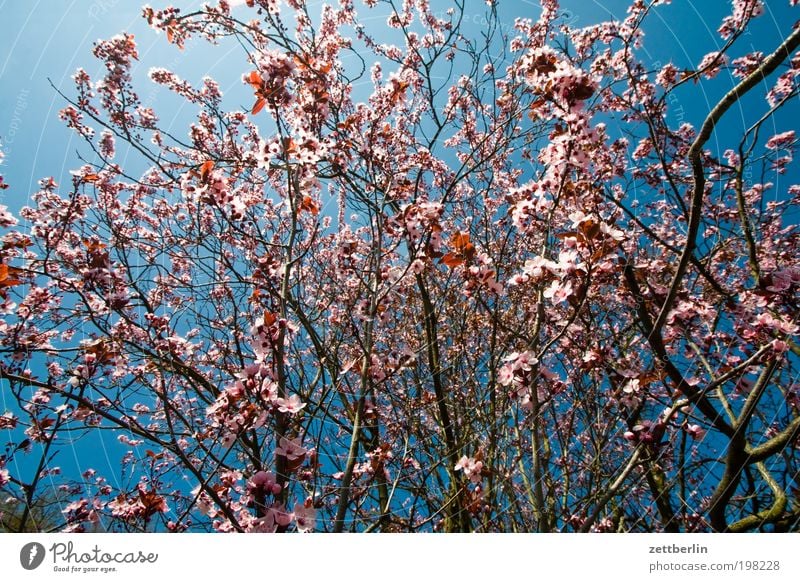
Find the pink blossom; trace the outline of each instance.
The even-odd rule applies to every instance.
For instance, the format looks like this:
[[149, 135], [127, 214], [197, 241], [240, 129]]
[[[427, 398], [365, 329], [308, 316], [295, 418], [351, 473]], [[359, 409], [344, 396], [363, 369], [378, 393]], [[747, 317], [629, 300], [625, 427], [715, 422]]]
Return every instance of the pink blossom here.
[[281, 437], [279, 446], [274, 450], [277, 455], [286, 457], [290, 461], [296, 461], [302, 459], [304, 459], [308, 451], [302, 446], [302, 437], [297, 437], [293, 439], [288, 439], [285, 437]]
[[573, 294], [573, 287], [571, 281], [562, 282], [555, 279], [545, 291], [544, 289], [543, 296], [548, 299], [553, 299], [553, 302], [557, 304], [567, 300]]
[[12, 412], [6, 412], [0, 416], [0, 430], [7, 429], [14, 429], [17, 425], [18, 419]]
[[785, 291], [789, 291], [792, 287], [800, 287], [800, 268], [791, 267], [773, 272], [771, 276], [772, 284], [767, 286], [767, 291], [771, 291], [774, 293], [781, 293]]
[[702, 440], [706, 432], [703, 428], [696, 424], [687, 424], [685, 427], [686, 432], [695, 440]]
[[274, 512], [268, 509], [263, 516], [257, 518], [253, 518], [250, 522], [246, 530], [251, 533], [275, 533], [280, 525], [276, 521]]
[[704, 77], [710, 79], [714, 77], [720, 72], [722, 67], [728, 62], [728, 56], [717, 51], [716, 51], [706, 54], [697, 67], [698, 71], [701, 71]]
[[788, 131], [774, 135], [767, 141], [765, 145], [768, 149], [772, 149], [774, 150], [788, 147], [794, 144], [795, 140], [795, 130], [788, 130]]
[[[733, 10], [731, 15], [725, 17], [718, 31], [723, 39], [727, 39], [745, 26], [749, 19], [757, 17], [764, 13], [764, 5], [762, 0], [732, 0]], [[791, 3], [796, 0], [790, 0]]]
[[294, 517], [297, 529], [298, 532], [305, 533], [313, 531], [316, 520], [316, 511], [312, 504], [308, 501], [303, 504], [297, 503], [294, 508]]
[[800, 331], [800, 327], [796, 324], [789, 321], [785, 318], [780, 316], [776, 317], [769, 313], [761, 313], [755, 318], [755, 322], [759, 325], [767, 327], [786, 334], [793, 335]]
[[296, 414], [306, 406], [306, 404], [302, 403], [298, 395], [294, 394], [287, 399], [281, 398], [277, 398], [276, 402], [279, 411], [285, 413]]
[[454, 468], [457, 471], [463, 471], [464, 475], [473, 483], [477, 483], [481, 481], [481, 474], [483, 467], [483, 462], [471, 457], [462, 456]]
[[276, 524], [282, 527], [288, 526], [291, 522], [292, 516], [287, 511], [283, 504], [276, 503], [276, 504], [269, 508], [268, 512], [271, 513]]
[[639, 378], [633, 378], [627, 381], [622, 390], [622, 396], [620, 399], [621, 403], [630, 408], [635, 408], [641, 401], [640, 390], [641, 390]]
[[528, 276], [536, 280], [540, 279], [547, 272], [555, 272], [558, 268], [556, 263], [543, 257], [538, 256], [533, 259], [527, 259], [524, 264], [523, 273]]
[[514, 371], [512, 367], [508, 365], [504, 365], [506, 366], [502, 366], [498, 372], [498, 382], [503, 386], [509, 386], [513, 382], [514, 378]]
[[735, 77], [744, 78], [753, 73], [763, 61], [764, 56], [761, 51], [756, 51], [737, 58], [732, 61], [733, 69], [732, 73]]
[[663, 87], [668, 88], [677, 82], [679, 71], [677, 67], [671, 63], [669, 63], [662, 68], [657, 75], [655, 80], [657, 84], [661, 85]]
[[[0, 205], [0, 227], [12, 227], [17, 225], [18, 223], [17, 219], [11, 214], [8, 212], [8, 208], [4, 205]], [[2, 177], [0, 177], [0, 185], [2, 185]]]
[[262, 492], [275, 495], [279, 494], [281, 490], [281, 486], [277, 482], [275, 475], [271, 472], [257, 471], [248, 482], [248, 490], [253, 494], [257, 492]]

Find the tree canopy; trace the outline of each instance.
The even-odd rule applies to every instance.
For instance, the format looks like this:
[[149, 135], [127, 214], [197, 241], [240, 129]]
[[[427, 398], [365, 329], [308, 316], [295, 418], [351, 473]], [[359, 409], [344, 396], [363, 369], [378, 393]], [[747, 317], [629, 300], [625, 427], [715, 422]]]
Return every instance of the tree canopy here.
[[[240, 6], [221, 0], [191, 11], [145, 7], [142, 15], [175, 49], [190, 52], [195, 43], [234, 43], [240, 48], [228, 66], [241, 72], [247, 107], [230, 104], [213, 78], [183, 79], [174, 71], [154, 67], [149, 79], [178, 97], [194, 118], [185, 129], [164, 122], [134, 83], [137, 40], [127, 33], [96, 43], [93, 54], [106, 68], [98, 79], [78, 69], [59, 116], [86, 141], [85, 157], [65, 183], [47, 177], [18, 214], [0, 206], [0, 388], [10, 405], [1, 417], [0, 494], [24, 508], [55, 487], [66, 531], [625, 531], [795, 531], [800, 523], [798, 342], [798, 175], [795, 162], [800, 27], [781, 38], [746, 38], [765, 8], [762, 0], [736, 0], [718, 30], [720, 43], [690, 70], [646, 58], [644, 29], [670, 2], [633, 0], [624, 18], [578, 27], [550, 0], [531, 18], [508, 19], [509, 3], [490, 0], [477, 30], [462, 0], [431, 8], [428, 0], [341, 0], [312, 13], [303, 0], [248, 0]], [[113, 463], [97, 462], [78, 476], [60, 471], [57, 455], [105, 436], [119, 443]], [[699, 124], [674, 116], [679, 103], [692, 107]], [[13, 517], [20, 531], [32, 526], [31, 511]], [[701, 98], [711, 86], [719, 93], [707, 108]]]

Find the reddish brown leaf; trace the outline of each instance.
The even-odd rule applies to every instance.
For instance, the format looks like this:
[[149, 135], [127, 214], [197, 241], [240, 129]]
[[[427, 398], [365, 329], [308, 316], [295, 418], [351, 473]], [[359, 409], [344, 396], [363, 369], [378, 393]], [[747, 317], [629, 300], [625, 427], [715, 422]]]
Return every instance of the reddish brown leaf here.
[[247, 82], [257, 91], [261, 90], [263, 82], [261, 76], [258, 71], [252, 71], [247, 78]]
[[303, 200], [300, 207], [301, 210], [307, 211], [314, 215], [319, 215], [319, 208], [312, 198], [309, 196], [304, 196]]
[[100, 339], [84, 347], [85, 351], [94, 355], [99, 363], [104, 364], [113, 364], [118, 354], [118, 353], [108, 339]]
[[609, 244], [609, 242], [603, 242], [598, 249], [594, 251], [589, 261], [595, 262], [606, 256], [616, 249], [617, 244]]
[[450, 252], [441, 257], [440, 262], [451, 268], [454, 268], [464, 263], [465, 259], [461, 256], [457, 254]]
[[251, 114], [254, 115], [258, 114], [264, 107], [267, 101], [263, 98], [258, 98], [252, 109]]
[[408, 82], [397, 80], [399, 79], [392, 79], [393, 88], [392, 89], [391, 100], [393, 104], [395, 104], [402, 100], [406, 91], [409, 86]]
[[600, 232], [600, 224], [592, 220], [586, 220], [580, 224], [579, 229], [583, 234], [586, 240], [596, 239]]
[[50, 427], [55, 424], [55, 419], [51, 418], [45, 418], [40, 420], [39, 421], [38, 419], [37, 424], [40, 429], [46, 429]]
[[140, 501], [145, 509], [145, 514], [149, 516], [155, 513], [163, 511], [165, 507], [164, 499], [153, 491], [145, 491], [140, 488], [139, 493]]
[[15, 277], [22, 274], [22, 270], [4, 264], [0, 264], [0, 288], [9, 287], [19, 285], [23, 282]]
[[200, 166], [200, 178], [203, 182], [207, 182], [209, 178], [211, 172], [214, 168], [214, 161], [209, 160], [205, 162]]
[[475, 249], [474, 245], [470, 241], [469, 233], [456, 233], [453, 238], [453, 249], [465, 259], [471, 259], [475, 254]]
[[94, 253], [99, 252], [106, 248], [106, 245], [103, 243], [89, 239], [84, 239], [83, 243], [89, 253]]
[[571, 101], [581, 101], [589, 99], [594, 93], [594, 88], [587, 83], [581, 83], [571, 89], [568, 93], [568, 99]]
[[551, 55], [541, 54], [536, 57], [531, 63], [531, 68], [538, 73], [545, 75], [552, 73], [557, 69], [555, 56]]

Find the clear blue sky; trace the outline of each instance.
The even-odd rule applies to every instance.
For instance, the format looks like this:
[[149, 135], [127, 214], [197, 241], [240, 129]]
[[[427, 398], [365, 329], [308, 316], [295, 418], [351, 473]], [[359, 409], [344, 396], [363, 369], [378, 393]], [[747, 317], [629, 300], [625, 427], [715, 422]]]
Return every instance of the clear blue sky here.
[[[2, 171], [12, 188], [0, 194], [0, 202], [14, 209], [27, 203], [27, 195], [36, 189], [36, 180], [51, 175], [58, 180], [77, 164], [76, 152], [84, 147], [57, 117], [64, 103], [49, 84], [49, 79], [68, 94], [72, 93], [71, 74], [81, 65], [92, 74], [98, 72], [97, 64], [90, 52], [92, 43], [99, 38], [107, 38], [122, 31], [132, 32], [136, 35], [141, 60], [139, 66], [141, 96], [154, 101], [156, 110], [165, 116], [165, 108], [178, 121], [181, 115], [167, 108], [168, 95], [162, 95], [143, 76], [154, 65], [171, 67], [185, 78], [196, 81], [205, 73], [219, 79], [223, 90], [240, 91], [241, 55], [231, 55], [236, 47], [212, 48], [199, 42], [182, 53], [146, 26], [140, 15], [141, 0], [72, 0], [61, 2], [38, 0], [0, 0], [0, 15], [5, 28], [0, 38], [0, 136], [6, 156]], [[646, 48], [652, 63], [672, 61], [682, 66], [692, 66], [707, 52], [721, 42], [715, 31], [731, 3], [727, 0], [673, 0], [672, 4], [660, 7], [649, 21]], [[776, 45], [800, 14], [800, 9], [790, 9], [788, 0], [768, 0], [768, 13], [759, 19], [753, 30], [752, 44], [766, 50]], [[623, 18], [628, 0], [564, 0], [561, 5], [572, 14], [571, 20], [580, 26], [595, 23], [610, 16]], [[501, 15], [507, 18], [509, 31], [514, 16], [537, 17], [540, 4], [527, 0], [500, 0]], [[487, 5], [481, 0], [466, 0], [467, 21], [470, 27], [479, 28]], [[691, 117], [702, 116], [709, 104], [693, 100]], [[447, 0], [431, 0], [433, 11], [445, 10], [452, 4]], [[182, 0], [173, 3], [186, 8], [199, 6], [202, 0]], [[356, 0], [357, 9], [364, 15], [367, 10]], [[225, 66], [232, 60], [238, 65], [232, 69]], [[321, 0], [310, 0], [309, 5], [321, 5]], [[155, 7], [167, 4], [152, 0]], [[243, 5], [235, 10], [248, 10]]]
[[[220, 80], [223, 90], [241, 86], [241, 71], [225, 70], [226, 57], [230, 58], [230, 49], [217, 50], [197, 42], [192, 51], [182, 52], [167, 44], [164, 37], [151, 30], [141, 16], [141, 0], [75, 0], [60, 2], [37, 0], [0, 0], [0, 13], [5, 31], [0, 37], [0, 137], [5, 155], [2, 171], [11, 188], [0, 194], [0, 202], [14, 209], [27, 203], [28, 194], [36, 190], [36, 181], [42, 177], [53, 176], [58, 180], [79, 164], [75, 151], [85, 152], [85, 146], [58, 118], [58, 112], [66, 104], [50, 85], [50, 81], [67, 95], [75, 94], [71, 77], [78, 67], [83, 67], [96, 79], [102, 71], [91, 53], [92, 43], [127, 30], [135, 35], [140, 57], [137, 85], [142, 99], [153, 104], [157, 111], [177, 115], [175, 108], [168, 104], [169, 96], [144, 78], [151, 66], [169, 67], [189, 79], [196, 80], [207, 74]], [[173, 4], [188, 8], [200, 6], [200, 0], [184, 0]], [[237, 54], [236, 63], [241, 63], [241, 56]]]

